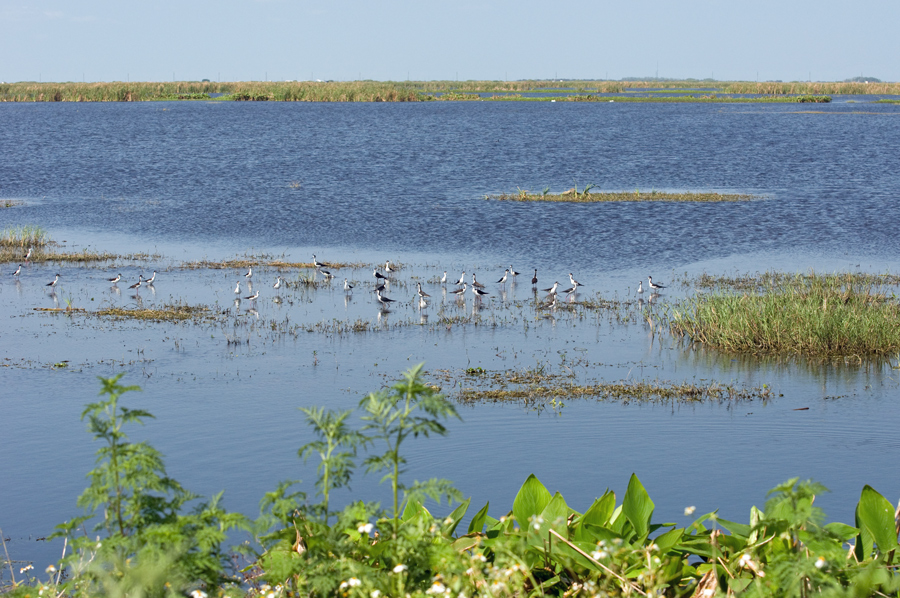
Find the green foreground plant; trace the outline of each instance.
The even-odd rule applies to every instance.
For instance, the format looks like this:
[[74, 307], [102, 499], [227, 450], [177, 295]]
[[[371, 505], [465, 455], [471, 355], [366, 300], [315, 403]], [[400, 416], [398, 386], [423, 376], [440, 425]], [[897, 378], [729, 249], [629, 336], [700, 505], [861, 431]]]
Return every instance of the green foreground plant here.
[[[119, 385], [120, 376], [102, 380], [104, 400], [88, 405], [83, 413], [95, 438], [104, 442], [88, 488], [78, 500], [89, 514], [59, 527], [76, 551], [47, 572], [47, 582], [34, 577], [7, 589], [10, 596], [204, 597], [209, 596], [323, 597], [438, 596], [697, 596], [900, 596], [900, 577], [893, 562], [898, 548], [895, 512], [890, 502], [868, 485], [862, 490], [853, 525], [824, 522], [824, 514], [813, 502], [826, 488], [814, 482], [791, 479], [772, 490], [763, 510], [752, 506], [747, 523], [732, 522], [707, 512], [685, 526], [653, 522], [655, 503], [634, 473], [620, 502], [614, 492], [606, 490], [582, 512], [570, 507], [560, 493], [551, 493], [533, 474], [526, 479], [511, 505], [498, 519], [489, 515], [489, 503], [470, 515], [471, 498], [461, 503], [446, 516], [434, 517], [417, 496], [418, 483], [405, 487], [400, 481], [405, 461], [399, 449], [411, 436], [447, 433], [440, 420], [457, 416], [449, 403], [423, 382], [420, 364], [387, 390], [369, 395], [361, 402], [363, 428], [352, 430], [348, 413], [314, 408], [302, 410], [318, 439], [300, 448], [301, 457], [320, 456], [318, 487], [324, 503], [310, 505], [290, 480], [263, 496], [260, 516], [253, 524], [218, 507], [219, 496], [184, 515], [180, 511], [195, 497], [166, 475], [160, 454], [145, 443], [129, 443], [122, 427], [152, 417], [146, 412], [119, 406], [120, 395], [139, 388]], [[385, 513], [377, 504], [355, 501], [335, 513], [329, 512], [330, 491], [350, 483], [357, 448], [370, 445], [384, 453], [365, 459], [369, 470], [387, 470], [394, 497], [393, 509]], [[229, 528], [246, 527], [257, 543], [241, 583], [235, 583], [221, 545]], [[103, 534], [93, 539], [78, 531], [93, 513]], [[444, 481], [429, 486], [438, 495], [456, 495]], [[464, 518], [470, 518], [465, 532], [456, 532]], [[398, 504], [398, 492], [406, 488], [405, 499]]]

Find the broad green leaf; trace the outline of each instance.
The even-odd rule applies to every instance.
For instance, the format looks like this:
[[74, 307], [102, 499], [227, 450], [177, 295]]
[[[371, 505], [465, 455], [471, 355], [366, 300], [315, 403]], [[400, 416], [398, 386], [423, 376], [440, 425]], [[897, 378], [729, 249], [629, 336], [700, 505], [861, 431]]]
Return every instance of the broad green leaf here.
[[558, 491], [553, 496], [551, 500], [542, 511], [540, 516], [543, 520], [542, 527], [548, 529], [552, 528], [564, 537], [567, 537], [567, 519], [569, 511], [564, 499]]
[[678, 528], [669, 531], [655, 538], [653, 542], [659, 547], [659, 552], [663, 554], [670, 550], [679, 543], [685, 530]]
[[606, 526], [609, 522], [615, 508], [615, 493], [607, 491], [600, 498], [595, 500], [591, 506], [579, 520], [580, 526], [589, 523], [593, 525]]
[[473, 518], [468, 527], [467, 533], [480, 532], [482, 531], [484, 527], [489, 505], [489, 501], [485, 506], [476, 513]]
[[855, 522], [859, 532], [855, 542], [854, 552], [857, 560], [862, 561], [867, 560], [874, 551], [874, 539], [868, 528], [864, 525], [860, 516], [861, 505], [858, 502], [855, 512]]
[[447, 517], [452, 521], [445, 529], [445, 534], [449, 536], [453, 534], [456, 528], [465, 514], [471, 502], [471, 497], [453, 510]]
[[478, 545], [481, 540], [477, 535], [465, 535], [455, 540], [452, 544], [453, 549], [462, 552], [471, 549]]
[[863, 489], [858, 506], [858, 514], [859, 522], [868, 530], [881, 553], [885, 553], [898, 547], [897, 534], [895, 526], [894, 509], [890, 502], [867, 484]]
[[419, 502], [413, 499], [408, 501], [405, 509], [400, 520], [404, 521], [408, 521], [419, 514], [422, 506]]
[[527, 526], [531, 517], [539, 515], [551, 500], [551, 494], [537, 478], [533, 473], [526, 480], [515, 497], [513, 508], [514, 515], [521, 528]]
[[746, 540], [750, 535], [752, 530], [751, 526], [734, 522], [720, 518], [716, 520], [722, 527], [733, 534], [741, 537]]
[[623, 516], [622, 511], [623, 507], [620, 504], [614, 511], [607, 526], [621, 535], [624, 530], [625, 524], [627, 523], [627, 519]]
[[632, 474], [625, 494], [623, 500], [622, 509], [625, 516], [632, 525], [639, 539], [640, 538], [645, 538], [649, 531], [650, 520], [655, 506], [641, 483], [635, 474]]
[[824, 526], [824, 528], [844, 543], [852, 539], [859, 531], [858, 529], [840, 522], [833, 522]]
[[608, 542], [621, 537], [618, 532], [606, 527], [587, 524], [580, 528], [581, 530], [581, 538], [575, 538], [581, 541], [585, 541], [591, 539], [595, 542], [604, 541]]

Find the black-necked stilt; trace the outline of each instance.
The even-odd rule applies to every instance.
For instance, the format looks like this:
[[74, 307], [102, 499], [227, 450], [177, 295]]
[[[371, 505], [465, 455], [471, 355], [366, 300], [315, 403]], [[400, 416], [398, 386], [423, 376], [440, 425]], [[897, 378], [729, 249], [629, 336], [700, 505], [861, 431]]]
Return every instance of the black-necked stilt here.
[[248, 272], [244, 275], [245, 279], [250, 280], [252, 276], [252, 267], [249, 267], [248, 265]]
[[152, 276], [148, 279], [144, 281], [144, 284], [152, 286], [154, 281], [157, 274], [158, 273], [154, 270]]
[[484, 296], [489, 296], [489, 293], [478, 288], [474, 286], [473, 285], [472, 290], [472, 291], [476, 298], [480, 299]]
[[519, 272], [515, 271], [512, 265], [509, 268], [509, 272], [512, 277], [515, 278], [520, 274]]
[[260, 294], [260, 293], [259, 289], [255, 294], [245, 297], [244, 298], [244, 299], [252, 301], [254, 301], [258, 298]]
[[648, 285], [652, 290], [656, 290], [666, 288], [666, 286], [664, 285], [654, 283], [651, 276], [648, 276]]
[[462, 298], [467, 290], [467, 283], [463, 282], [462, 284], [462, 288], [460, 289], [456, 289], [452, 291], [449, 292], [453, 294], [457, 295], [457, 298]]
[[333, 278], [335, 276], [329, 271], [324, 269], [320, 269], [320, 271], [325, 277], [327, 279]]
[[496, 282], [503, 285], [506, 281], [510, 273], [510, 271], [508, 268], [506, 271], [505, 269], [504, 275]]
[[552, 287], [542, 290], [544, 291], [551, 295], [555, 295], [556, 294], [559, 283], [554, 281], [554, 285]]
[[459, 279], [456, 284], [456, 286], [460, 286], [465, 284], [465, 279], [464, 281], [465, 276], [465, 272], [463, 271]]
[[483, 284], [477, 282], [476, 275], [473, 271], [472, 277], [473, 281], [472, 284], [473, 288], [485, 289], [483, 288], [485, 288]]
[[353, 285], [349, 284], [348, 280], [345, 277], [343, 287], [345, 291], [351, 292], [354, 287]]
[[374, 270], [373, 268], [373, 274], [376, 280], [376, 284], [379, 280], [387, 280], [387, 277], [382, 274], [375, 268]]
[[382, 296], [381, 292], [380, 290], [376, 290], [376, 296], [378, 301], [384, 306], [389, 306], [390, 303], [395, 302], [395, 300]]
[[571, 294], [577, 291], [578, 286], [573, 286], [571, 287], [561, 291], [567, 295]]
[[384, 291], [386, 287], [385, 283], [383, 282], [379, 283], [381, 284], [376, 284], [375, 291]]
[[123, 277], [120, 273], [116, 276], [112, 278], [108, 278], [107, 280], [114, 285]]
[[240, 290], [240, 281], [237, 281], [236, 286], [234, 290], [234, 294], [239, 295], [241, 291]]
[[31, 256], [33, 251], [33, 247], [29, 247], [29, 248], [24, 258], [25, 261], [28, 261]]
[[139, 288], [143, 283], [143, 276], [139, 274], [139, 281], [129, 286], [129, 290], [132, 289], [139, 289]]
[[276, 280], [274, 284], [273, 285], [273, 289], [277, 290], [281, 288], [282, 284], [282, 279], [279, 274], [279, 276], [276, 276]]
[[386, 273], [389, 274], [393, 273], [394, 271], [391, 266], [391, 262], [388, 260], [387, 262], [386, 260], [385, 268], [384, 268]]
[[444, 270], [443, 275], [440, 280], [440, 284], [446, 284], [447, 280], [447, 271], [445, 271]]
[[639, 281], [639, 286], [637, 290], [637, 294], [643, 294], [644, 290], [642, 286], [642, 281], [643, 280]]
[[569, 275], [572, 286], [575, 287], [584, 286], [583, 284], [575, 280], [572, 273], [570, 271]]
[[424, 292], [421, 287], [421, 283], [417, 281], [417, 293], [419, 297], [423, 298], [430, 297], [430, 295]]
[[19, 275], [23, 265], [19, 264], [15, 272], [12, 273], [12, 276], [17, 276]]
[[534, 287], [536, 285], [538, 281], [537, 274], [537, 269], [534, 269], [534, 274], [531, 281], [531, 283]]
[[54, 280], [49, 283], [46, 284], [46, 286], [53, 288], [55, 287], [57, 283], [60, 276], [58, 273], [55, 276]]
[[315, 254], [313, 254], [313, 264], [316, 269], [321, 268], [327, 266], [327, 264], [318, 261]]

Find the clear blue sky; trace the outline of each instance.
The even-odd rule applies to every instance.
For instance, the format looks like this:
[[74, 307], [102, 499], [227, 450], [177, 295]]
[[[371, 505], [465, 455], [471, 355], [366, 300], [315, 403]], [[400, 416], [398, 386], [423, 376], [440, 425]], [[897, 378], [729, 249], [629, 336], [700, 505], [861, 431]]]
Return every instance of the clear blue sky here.
[[191, 0], [0, 0], [0, 81], [41, 80], [45, 81], [192, 80], [376, 79], [389, 80], [568, 78], [612, 78], [648, 76], [734, 80], [839, 80], [863, 74], [889, 81], [900, 81], [900, 3], [896, 0], [753, 0], [459, 0], [448, 2], [425, 0], [225, 0], [198, 2]]

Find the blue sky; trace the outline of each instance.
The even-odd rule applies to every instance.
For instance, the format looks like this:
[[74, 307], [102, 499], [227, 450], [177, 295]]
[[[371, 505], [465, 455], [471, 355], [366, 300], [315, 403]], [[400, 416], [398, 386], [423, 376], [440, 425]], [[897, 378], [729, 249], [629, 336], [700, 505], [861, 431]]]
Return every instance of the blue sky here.
[[371, 1], [227, 0], [200, 2], [189, 0], [117, 1], [105, 0], [0, 0], [0, 81], [200, 80], [368, 79], [389, 80], [568, 78], [612, 78], [647, 76], [733, 80], [841, 80], [862, 74], [890, 81], [900, 80], [900, 2], [885, 0], [840, 1], [832, 0], [681, 0], [542, 0]]

